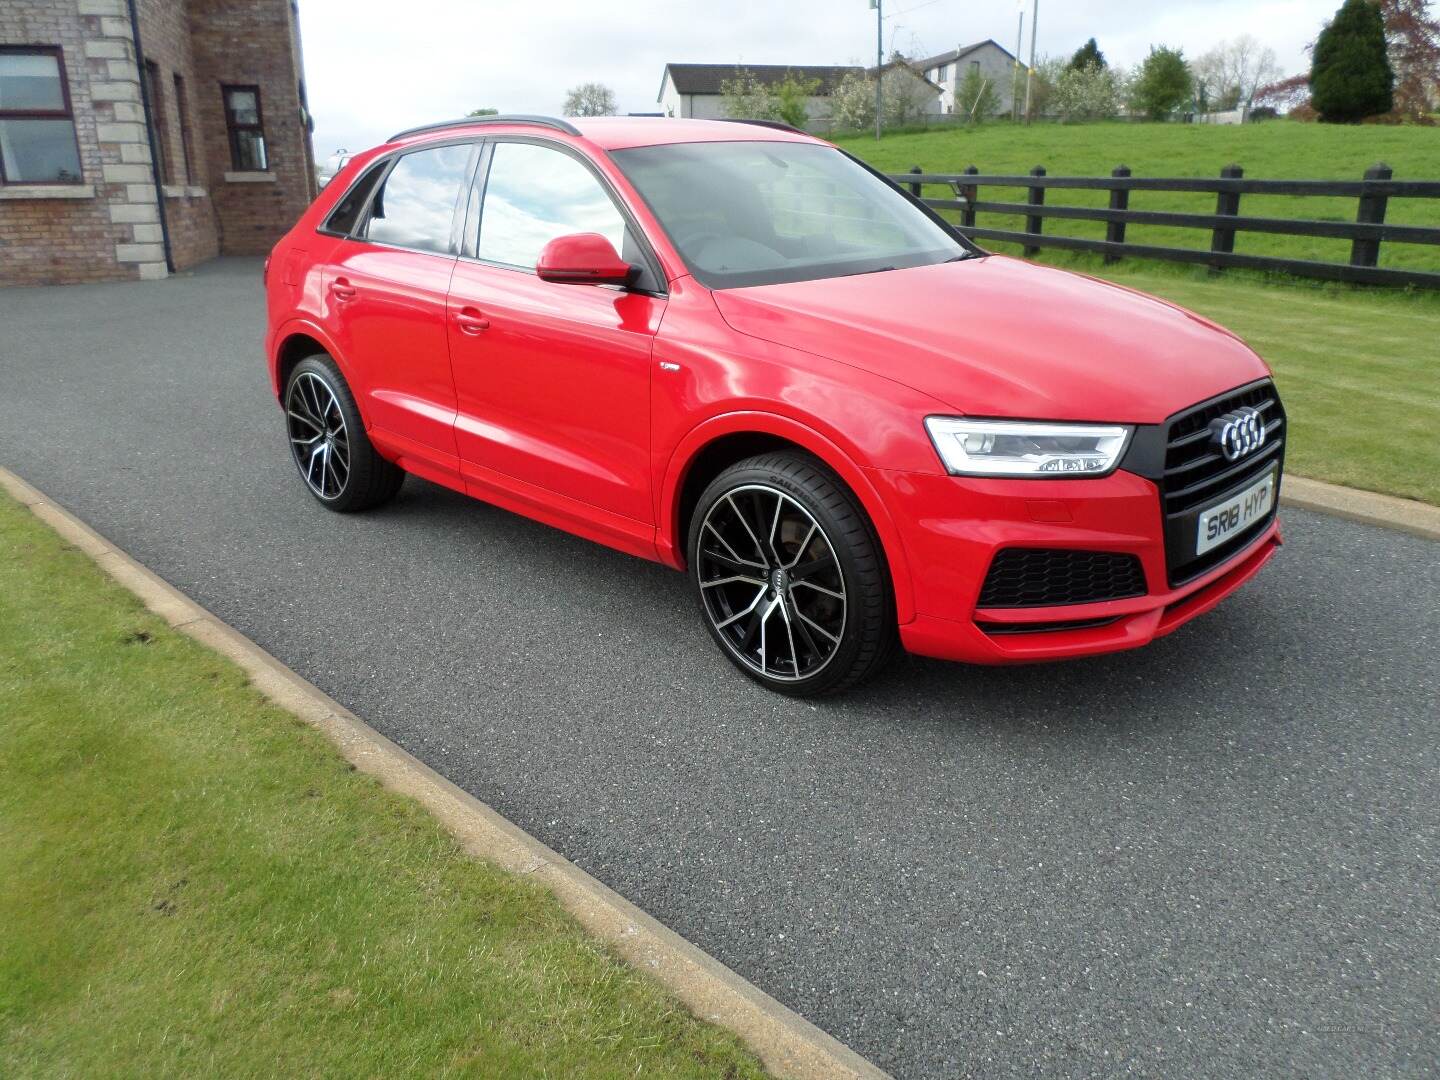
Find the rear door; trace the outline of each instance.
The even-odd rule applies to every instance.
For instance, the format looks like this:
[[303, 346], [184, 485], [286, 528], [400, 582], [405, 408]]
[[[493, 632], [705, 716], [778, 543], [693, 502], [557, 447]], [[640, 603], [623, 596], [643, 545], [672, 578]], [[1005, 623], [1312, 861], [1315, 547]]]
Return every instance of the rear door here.
[[[457, 395], [456, 443], [467, 477], [528, 498], [537, 493], [551, 506], [611, 533], [647, 535], [653, 518], [650, 484], [650, 408], [651, 348], [665, 305], [658, 272], [631, 221], [597, 171], [577, 153], [544, 140], [495, 138], [476, 175], [476, 190], [484, 193], [467, 229], [467, 252], [456, 267], [449, 296], [449, 332]], [[535, 276], [539, 251], [554, 237], [581, 232], [599, 232], [642, 271], [633, 288], [549, 283]]]
[[333, 252], [325, 284], [330, 325], [374, 440], [392, 453], [404, 468], [454, 481], [457, 464], [454, 425], [457, 403], [448, 350], [445, 302], [459, 247], [462, 194], [468, 191], [477, 144], [462, 142], [418, 149], [399, 155], [370, 180], [373, 188], [353, 227]]

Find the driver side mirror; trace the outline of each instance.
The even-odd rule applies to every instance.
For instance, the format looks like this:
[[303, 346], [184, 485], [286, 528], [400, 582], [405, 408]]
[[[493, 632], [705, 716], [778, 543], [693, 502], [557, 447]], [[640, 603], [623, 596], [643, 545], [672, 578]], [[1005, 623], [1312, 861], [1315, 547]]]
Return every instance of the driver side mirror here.
[[548, 242], [541, 252], [536, 267], [537, 276], [543, 280], [556, 283], [626, 285], [636, 276], [637, 269], [621, 259], [608, 239], [597, 233], [578, 233], [558, 237]]

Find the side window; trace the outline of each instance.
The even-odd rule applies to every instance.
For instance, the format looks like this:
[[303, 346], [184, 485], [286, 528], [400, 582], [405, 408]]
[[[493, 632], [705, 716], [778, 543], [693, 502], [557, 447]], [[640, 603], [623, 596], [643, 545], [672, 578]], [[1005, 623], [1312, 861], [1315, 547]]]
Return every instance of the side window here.
[[354, 229], [371, 191], [389, 164], [387, 160], [371, 167], [341, 198], [325, 222], [324, 231], [345, 235], [349, 235]]
[[444, 254], [453, 253], [452, 228], [455, 208], [465, 178], [472, 147], [466, 143], [409, 153], [400, 159], [382, 183], [371, 204], [370, 215], [364, 229], [364, 237], [372, 241]]
[[259, 87], [254, 85], [242, 86], [223, 85], [222, 91], [232, 167], [236, 171], [268, 171], [269, 165], [265, 139]]
[[59, 47], [0, 46], [0, 183], [81, 183], [83, 179], [71, 106]]
[[633, 242], [627, 236], [626, 222], [598, 180], [583, 164], [561, 151], [532, 143], [500, 142], [494, 145], [481, 214], [477, 254], [480, 259], [533, 270], [543, 247], [558, 236], [591, 231], [605, 236], [622, 256], [637, 263], [642, 261]]

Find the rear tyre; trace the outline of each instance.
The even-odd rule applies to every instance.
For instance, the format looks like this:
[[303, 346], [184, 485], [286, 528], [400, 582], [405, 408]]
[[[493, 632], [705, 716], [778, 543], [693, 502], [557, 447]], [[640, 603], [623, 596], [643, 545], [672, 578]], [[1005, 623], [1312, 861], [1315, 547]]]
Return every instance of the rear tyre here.
[[893, 596], [880, 544], [862, 508], [842, 482], [814, 458], [799, 452], [776, 452], [750, 458], [726, 469], [704, 490], [692, 517], [687, 545], [691, 577], [706, 627], [731, 661], [754, 680], [775, 691], [799, 698], [849, 690], [877, 672], [892, 657], [898, 637]]
[[333, 359], [322, 353], [302, 359], [291, 372], [283, 396], [291, 455], [309, 491], [325, 508], [338, 512], [355, 512], [381, 505], [394, 497], [404, 481], [404, 470], [381, 457], [368, 439], [355, 400]]

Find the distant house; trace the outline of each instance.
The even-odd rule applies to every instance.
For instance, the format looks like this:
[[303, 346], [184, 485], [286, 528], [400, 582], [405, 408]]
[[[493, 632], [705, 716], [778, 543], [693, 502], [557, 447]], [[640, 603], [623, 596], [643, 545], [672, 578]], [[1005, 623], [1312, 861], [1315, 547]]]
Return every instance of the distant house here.
[[[827, 127], [830, 114], [830, 96], [843, 79], [852, 75], [873, 78], [877, 70], [851, 66], [717, 64], [672, 64], [665, 67], [658, 98], [662, 114], [672, 117], [710, 119], [726, 117], [722, 85], [747, 72], [763, 85], [778, 85], [789, 76], [818, 83], [817, 92], [806, 101], [808, 118], [817, 128]], [[933, 114], [941, 112], [940, 98], [941, 88], [901, 61], [886, 65], [886, 73], [897, 68], [913, 78], [913, 84], [907, 83], [907, 93], [916, 103], [918, 112]]]
[[931, 82], [941, 87], [940, 106], [943, 113], [957, 112], [956, 95], [970, 71], [976, 70], [992, 84], [998, 103], [996, 112], [1007, 113], [1013, 108], [1012, 86], [1018, 82], [1022, 102], [1025, 71], [1022, 65], [1016, 80], [1017, 58], [993, 40], [986, 40], [913, 62], [912, 66]]

